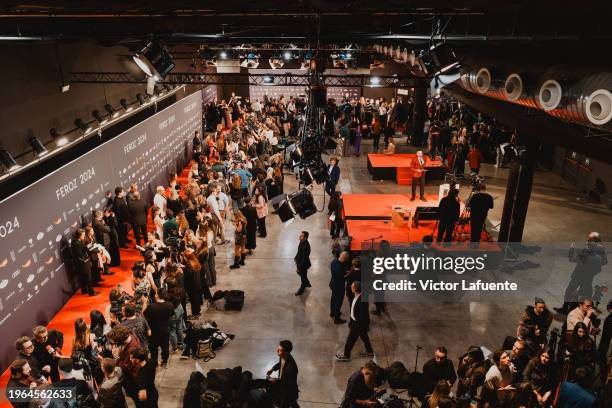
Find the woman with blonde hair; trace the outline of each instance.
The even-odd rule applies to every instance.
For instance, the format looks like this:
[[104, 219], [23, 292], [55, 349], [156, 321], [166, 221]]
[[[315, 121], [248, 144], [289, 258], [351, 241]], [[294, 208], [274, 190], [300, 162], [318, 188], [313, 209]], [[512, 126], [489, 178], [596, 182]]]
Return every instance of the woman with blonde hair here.
[[235, 228], [234, 257], [234, 263], [230, 267], [230, 269], [236, 269], [240, 267], [245, 265], [246, 249], [245, 251], [246, 235], [246, 219], [240, 210], [236, 210], [234, 213], [234, 217], [233, 222]]
[[181, 212], [177, 214], [176, 219], [176, 221], [178, 225], [178, 232], [179, 236], [184, 236], [189, 229], [189, 224], [184, 212], [181, 211]]

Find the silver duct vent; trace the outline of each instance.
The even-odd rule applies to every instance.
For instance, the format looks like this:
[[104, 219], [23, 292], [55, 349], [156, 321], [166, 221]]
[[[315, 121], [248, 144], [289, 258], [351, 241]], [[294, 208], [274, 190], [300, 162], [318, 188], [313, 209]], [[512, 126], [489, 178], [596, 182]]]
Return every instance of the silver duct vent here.
[[464, 72], [461, 76], [461, 83], [463, 87], [471, 92], [485, 95], [502, 100], [507, 100], [504, 90], [503, 82], [494, 78], [488, 68], [483, 67], [476, 71], [470, 71]]
[[508, 101], [517, 104], [535, 109], [541, 109], [536, 100], [532, 92], [529, 92], [529, 86], [521, 75], [517, 73], [511, 73], [507, 78], [504, 84], [504, 93]]
[[539, 92], [539, 102], [548, 114], [560, 119], [583, 125], [608, 129], [612, 129], [612, 95], [609, 91], [612, 87], [612, 73], [599, 73], [586, 76], [572, 83], [556, 79], [549, 79], [542, 83]]

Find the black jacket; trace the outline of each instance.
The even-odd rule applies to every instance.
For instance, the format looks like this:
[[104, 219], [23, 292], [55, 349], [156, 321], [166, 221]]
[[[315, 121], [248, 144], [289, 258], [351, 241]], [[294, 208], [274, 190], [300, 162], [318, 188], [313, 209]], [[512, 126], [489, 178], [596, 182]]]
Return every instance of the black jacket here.
[[106, 248], [108, 248], [110, 244], [111, 238], [110, 233], [111, 235], [111, 228], [107, 225], [102, 220], [98, 220], [94, 219], [92, 223], [93, 228], [95, 233], [96, 241], [101, 244]]
[[145, 200], [141, 199], [135, 200], [130, 201], [128, 205], [131, 216], [131, 220], [133, 225], [147, 225], [147, 220], [148, 206]]
[[115, 197], [113, 203], [113, 211], [115, 214], [119, 223], [123, 223], [131, 221], [131, 216], [130, 211], [125, 198], [121, 197]]
[[311, 267], [311, 263], [309, 258], [311, 250], [310, 245], [307, 239], [305, 239], [300, 241], [297, 253], [294, 259], [298, 270], [306, 270]]
[[338, 259], [334, 259], [331, 263], [331, 277], [329, 285], [330, 289], [335, 293], [338, 292], [343, 293], [345, 288], [345, 277], [346, 267]]
[[360, 331], [368, 331], [369, 329], [370, 322], [369, 307], [369, 303], [362, 301], [361, 297], [356, 301], [354, 311], [353, 313], [355, 317], [354, 320], [350, 312], [353, 304], [349, 305], [349, 327], [353, 328]]
[[296, 363], [293, 357], [289, 354], [286, 359], [283, 367], [282, 368], [282, 372], [280, 372], [281, 368], [281, 363], [280, 361], [272, 367], [272, 371], [279, 371], [279, 379], [276, 384], [277, 386], [282, 388], [284, 392], [297, 397], [298, 392], [297, 376], [298, 378], [298, 368]]
[[447, 196], [442, 198], [439, 205], [440, 217], [440, 221], [443, 222], [454, 223], [459, 219], [460, 213], [460, 203], [455, 199]]

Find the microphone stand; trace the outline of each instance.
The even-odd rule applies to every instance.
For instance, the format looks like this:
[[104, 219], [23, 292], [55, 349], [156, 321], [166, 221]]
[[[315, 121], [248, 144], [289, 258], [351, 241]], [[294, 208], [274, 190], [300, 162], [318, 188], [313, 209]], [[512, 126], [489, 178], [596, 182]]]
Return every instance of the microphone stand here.
[[374, 237], [366, 239], [365, 241], [370, 241], [370, 248], [373, 253], [375, 253], [374, 248], [374, 241], [380, 239], [384, 237], [381, 235], [377, 236], [379, 237]]

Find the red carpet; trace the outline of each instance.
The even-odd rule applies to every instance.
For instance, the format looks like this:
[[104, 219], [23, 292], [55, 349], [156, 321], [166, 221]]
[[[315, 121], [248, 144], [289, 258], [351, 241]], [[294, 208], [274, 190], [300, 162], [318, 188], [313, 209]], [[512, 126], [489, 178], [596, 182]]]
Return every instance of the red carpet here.
[[[64, 335], [64, 345], [62, 351], [64, 355], [69, 355], [71, 351], [71, 347], [74, 336], [74, 322], [79, 317], [85, 319], [89, 324], [89, 314], [91, 310], [97, 309], [104, 313], [109, 303], [109, 293], [116, 285], [121, 284], [127, 291], [131, 293], [131, 289], [132, 273], [131, 268], [136, 261], [142, 259], [139, 252], [135, 249], [133, 249], [134, 243], [130, 243], [130, 249], [121, 249], [121, 265], [112, 269], [115, 274], [111, 276], [103, 275], [104, 282], [102, 287], [95, 288], [99, 295], [92, 297], [78, 293], [72, 296], [70, 300], [66, 303], [47, 325], [48, 329], [55, 329], [61, 331]], [[0, 408], [11, 407], [10, 403], [6, 400], [4, 389], [10, 377], [9, 370], [6, 370], [0, 378], [0, 389], [2, 389], [0, 397]], [[179, 182], [184, 186], [187, 182], [187, 177], [191, 164], [190, 164], [179, 177]], [[154, 230], [154, 227], [149, 218], [148, 230]], [[15, 336], [15, 341], [18, 337], [18, 334], [9, 334]], [[131, 232], [130, 236], [133, 241], [133, 236]]]

